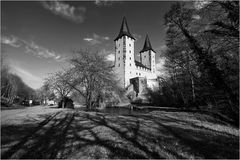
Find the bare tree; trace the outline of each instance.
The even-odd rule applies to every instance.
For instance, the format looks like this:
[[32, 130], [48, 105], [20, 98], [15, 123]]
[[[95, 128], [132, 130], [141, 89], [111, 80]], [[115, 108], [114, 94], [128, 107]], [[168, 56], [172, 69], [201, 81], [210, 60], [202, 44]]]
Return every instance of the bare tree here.
[[116, 79], [112, 68], [106, 60], [105, 56], [98, 53], [93, 53], [86, 50], [81, 50], [76, 52], [74, 57], [69, 61], [72, 67], [65, 72], [65, 76], [61, 78], [63, 78], [66, 83], [81, 95], [85, 99], [86, 107], [91, 110], [92, 109], [99, 105], [99, 103], [108, 97], [114, 97], [114, 93], [121, 93], [121, 89], [118, 87], [118, 83]]
[[61, 105], [62, 103], [62, 107], [63, 109], [65, 105], [65, 101], [63, 99], [68, 96], [72, 89], [71, 85], [70, 87], [69, 85], [66, 80], [67, 80], [67, 75], [64, 71], [61, 71], [54, 73], [49, 77], [46, 80], [46, 85], [47, 83], [52, 91], [53, 92], [57, 93], [57, 94], [62, 101]]

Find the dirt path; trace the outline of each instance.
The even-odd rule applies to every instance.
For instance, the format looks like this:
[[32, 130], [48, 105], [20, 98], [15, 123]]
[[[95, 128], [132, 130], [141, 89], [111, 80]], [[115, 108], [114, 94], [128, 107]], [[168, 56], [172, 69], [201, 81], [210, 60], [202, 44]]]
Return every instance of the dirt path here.
[[5, 120], [2, 130], [1, 158], [12, 158], [16, 159], [21, 158], [54, 159], [58, 158], [91, 159], [103, 158], [108, 159], [123, 158], [127, 159], [132, 158], [138, 159], [149, 158], [156, 159], [167, 158], [172, 159], [179, 158], [239, 158], [239, 141], [238, 129], [227, 126], [209, 117], [187, 113], [166, 112], [160, 111], [149, 114], [122, 116], [112, 116], [107, 114], [92, 112], [87, 112], [72, 110], [56, 109], [46, 108], [44, 109], [36, 107], [26, 111], [33, 113], [12, 112], [4, 115], [12, 115], [15, 113], [15, 117], [22, 118], [27, 115], [29, 116], [21, 121], [21, 126], [19, 122], [11, 120], [12, 118], [4, 118]]

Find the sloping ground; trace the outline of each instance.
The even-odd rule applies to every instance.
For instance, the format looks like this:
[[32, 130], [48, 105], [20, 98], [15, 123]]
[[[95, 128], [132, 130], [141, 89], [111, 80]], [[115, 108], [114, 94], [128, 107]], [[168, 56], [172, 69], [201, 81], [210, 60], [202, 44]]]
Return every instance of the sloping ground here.
[[1, 158], [43, 158], [47, 159], [56, 158], [88, 159], [103, 158], [136, 158], [134, 159], [153, 158], [157, 159], [164, 158], [174, 159], [185, 158], [239, 158], [239, 133], [238, 129], [227, 125], [208, 116], [199, 114], [180, 112], [155, 111], [148, 114], [121, 116], [112, 116], [107, 114], [92, 112], [87, 112], [72, 110], [57, 110], [46, 114], [35, 115], [34, 120], [27, 118], [20, 124], [3, 124], [1, 138], [2, 142], [1, 147]]

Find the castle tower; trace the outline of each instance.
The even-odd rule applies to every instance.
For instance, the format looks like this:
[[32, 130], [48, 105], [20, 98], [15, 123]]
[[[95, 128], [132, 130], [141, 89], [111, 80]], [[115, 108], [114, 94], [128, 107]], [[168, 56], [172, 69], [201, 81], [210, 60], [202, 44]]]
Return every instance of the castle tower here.
[[114, 42], [115, 40], [115, 71], [117, 74], [120, 81], [120, 85], [123, 87], [127, 87], [130, 83], [130, 79], [134, 77], [135, 73], [134, 52], [134, 43], [135, 39], [131, 34], [129, 30], [127, 22], [125, 17], [124, 16], [122, 23], [119, 34], [118, 35], [115, 39]]
[[146, 35], [145, 42], [143, 48], [140, 52], [140, 62], [144, 65], [150, 69], [151, 69], [151, 73], [153, 73], [153, 75], [156, 74], [155, 57], [155, 53], [156, 53], [152, 48], [148, 35]]

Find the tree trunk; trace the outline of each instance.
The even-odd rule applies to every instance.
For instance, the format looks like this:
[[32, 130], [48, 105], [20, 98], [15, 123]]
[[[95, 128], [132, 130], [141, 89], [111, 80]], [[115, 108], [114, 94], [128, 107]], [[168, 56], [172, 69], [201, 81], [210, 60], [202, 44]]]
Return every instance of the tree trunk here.
[[236, 96], [232, 91], [231, 89], [226, 83], [223, 77], [222, 71], [218, 69], [215, 62], [214, 61], [212, 56], [203, 50], [200, 46], [195, 38], [189, 34], [189, 32], [185, 29], [180, 27], [180, 28], [182, 31], [182, 32], [187, 39], [189, 43], [190, 48], [198, 55], [197, 57], [199, 65], [199, 66], [203, 66], [204, 71], [208, 71], [207, 72], [216, 89], [223, 89], [224, 91], [229, 97], [233, 104], [237, 105], [238, 104], [238, 100]]
[[192, 100], [195, 105], [196, 100], [195, 89], [195, 85], [193, 77], [191, 71], [190, 74], [191, 83], [192, 95]]

